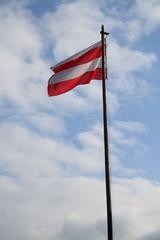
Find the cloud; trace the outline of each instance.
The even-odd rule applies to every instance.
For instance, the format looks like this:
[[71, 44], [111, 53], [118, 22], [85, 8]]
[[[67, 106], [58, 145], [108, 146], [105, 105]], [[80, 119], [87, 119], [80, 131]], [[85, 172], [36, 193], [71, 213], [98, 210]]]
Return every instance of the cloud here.
[[40, 56], [42, 49], [42, 44], [38, 29], [33, 22], [34, 21], [32, 15], [26, 10], [20, 7], [5, 6], [1, 8], [0, 13], [1, 23], [0, 23], [1, 37], [0, 39], [1, 43], [1, 55], [0, 59], [1, 69], [1, 92], [0, 90], [1, 100], [5, 103], [4, 99], [12, 102], [12, 104], [15, 104], [21, 107], [31, 108], [32, 101], [36, 103], [40, 95], [41, 89], [44, 83], [43, 79], [47, 78], [47, 73], [48, 65]]
[[41, 137], [40, 135], [26, 128], [16, 124], [7, 124], [3, 123], [5, 124], [1, 124], [1, 138], [0, 140], [2, 149], [1, 160], [1, 171], [5, 173], [10, 174], [16, 177], [21, 177], [21, 176], [25, 177], [30, 176], [46, 175], [48, 176], [54, 172], [55, 176], [57, 171], [58, 171], [57, 166], [53, 163], [52, 158], [52, 151], [54, 152], [57, 146], [56, 142], [46, 138]]
[[116, 121], [115, 124], [116, 128], [118, 128], [118, 129], [127, 131], [131, 132], [142, 133], [146, 131], [144, 124], [139, 122], [125, 121]]
[[125, 24], [121, 24], [120, 27], [119, 27], [124, 34], [125, 38], [130, 42], [128, 43], [133, 43], [140, 39], [141, 36], [147, 35], [154, 31], [159, 27], [160, 23], [160, 4], [158, 0], [144, 0], [140, 1], [136, 0], [130, 8], [127, 15], [126, 14], [127, 22], [122, 22]]
[[[0, 193], [1, 201], [0, 209], [3, 214], [3, 220], [0, 225], [1, 227], [0, 235], [2, 240], [9, 240], [13, 234], [13, 239], [52, 239], [58, 240], [61, 239], [71, 239], [74, 237], [82, 237], [87, 240], [89, 237], [105, 239], [106, 233], [106, 220], [105, 199], [104, 182], [96, 179], [92, 179], [87, 177], [69, 177], [65, 178], [41, 177], [14, 179], [8, 176], [1, 176], [0, 181], [1, 189]], [[112, 189], [113, 211], [113, 216], [114, 238], [118, 240], [120, 237], [125, 240], [145, 239], [152, 232], [159, 231], [159, 201], [160, 189], [159, 184], [142, 178], [128, 179], [122, 179], [118, 178], [113, 180]]]
[[108, 75], [110, 86], [111, 91], [116, 94], [119, 98], [119, 100], [120, 104], [123, 97], [128, 96], [136, 98], [138, 100], [139, 98], [142, 99], [147, 96], [148, 96], [154, 91], [153, 87], [149, 81], [142, 79], [142, 77], [138, 77], [140, 72], [141, 74], [145, 71], [150, 71], [148, 70], [152, 69], [154, 63], [157, 62], [157, 58], [155, 54], [151, 53], [146, 53], [131, 49], [130, 47], [123, 46], [118, 43], [115, 41], [111, 41], [111, 42], [108, 47]]
[[[125, 181], [127, 180], [123, 179], [117, 179], [117, 185], [115, 184], [116, 189], [114, 189], [117, 195], [120, 194], [119, 198], [117, 205], [117, 197], [113, 194], [114, 205], [115, 215], [115, 219], [119, 218], [119, 221], [122, 220], [122, 227], [120, 232], [123, 234], [123, 239], [139, 239], [140, 236], [144, 236], [149, 233], [153, 230], [159, 229], [158, 218], [159, 213], [157, 211], [157, 216], [155, 213], [156, 209], [154, 212], [153, 208], [157, 209], [156, 204], [158, 203], [158, 199], [154, 197], [156, 193], [159, 194], [159, 184], [150, 181], [142, 178], [138, 178]], [[119, 231], [115, 230], [118, 240]], [[119, 206], [122, 208], [118, 210]], [[124, 198], [126, 200], [123, 202]], [[133, 230], [136, 229], [136, 231]]]
[[[43, 23], [46, 28], [46, 33], [48, 33], [48, 37], [52, 43], [52, 46], [54, 53], [55, 58], [59, 61], [64, 58], [73, 54], [74, 53], [79, 51], [87, 46], [92, 44], [100, 39], [100, 34], [97, 35], [97, 32], [100, 32], [100, 23], [103, 18], [103, 15], [100, 9], [100, 5], [96, 2], [83, 1], [77, 1], [61, 4], [60, 4], [56, 11], [52, 13], [46, 13], [43, 18]], [[92, 8], [92, 11], [89, 10]], [[70, 29], [70, 31], [67, 30]]]
[[[51, 57], [47, 58], [45, 57], [46, 45], [46, 38], [45, 34], [41, 34], [46, 31], [46, 26], [42, 26], [29, 10], [26, 9], [23, 4], [19, 6], [18, 4], [9, 4], [3, 5], [0, 11], [1, 24], [0, 22], [1, 37], [0, 39], [1, 45], [1, 54], [0, 58], [1, 68], [0, 72], [1, 76], [1, 88], [0, 92], [1, 106], [4, 110], [5, 114], [10, 116], [10, 111], [12, 107], [19, 119], [26, 121], [32, 126], [35, 121], [35, 115], [37, 115], [37, 123], [33, 126], [37, 128], [41, 121], [40, 115], [48, 119], [48, 123], [46, 127], [47, 132], [52, 131], [56, 128], [49, 126], [49, 122], [50, 115], [54, 113], [61, 122], [63, 122], [62, 117], [67, 116], [74, 112], [87, 110], [96, 111], [90, 103], [89, 94], [84, 99], [84, 95], [79, 93], [80, 88], [63, 96], [55, 98], [48, 98], [47, 93], [47, 80], [52, 73], [48, 68], [52, 65], [49, 62]], [[44, 128], [44, 124], [41, 123], [41, 127]], [[39, 110], [44, 113], [39, 114]], [[95, 97], [95, 101], [98, 97]]]
[[[61, 113], [70, 113], [74, 111], [82, 111], [85, 109], [91, 111], [97, 111], [95, 102], [100, 101], [100, 94], [101, 88], [100, 84], [94, 83], [87, 87], [79, 87], [75, 89], [74, 93], [69, 93], [64, 96], [54, 99], [54, 109], [53, 106], [53, 99], [47, 99], [47, 80], [51, 74], [49, 70], [51, 58], [53, 59], [52, 63], [72, 54], [91, 44], [98, 39], [97, 34], [99, 28], [99, 24], [105, 17], [101, 9], [101, 4], [93, 3], [96, 13], [89, 14], [91, 6], [88, 0], [82, 9], [82, 3], [78, 1], [76, 2], [66, 3], [60, 4], [53, 13], [45, 13], [40, 23], [38, 23], [36, 18], [23, 6], [11, 5], [2, 6], [0, 13], [1, 17], [1, 24], [0, 28], [3, 33], [1, 40], [1, 56], [0, 60], [1, 66], [1, 90], [0, 94], [3, 105], [6, 106], [6, 100], [16, 106], [30, 111], [31, 107], [35, 112], [35, 108], [39, 107], [45, 111], [53, 111], [59, 107]], [[156, 59], [155, 54], [147, 54], [140, 52], [131, 50], [120, 45], [113, 40], [108, 47], [109, 71], [110, 84], [112, 87], [110, 93], [110, 109], [111, 113], [115, 113], [119, 108], [121, 99], [117, 95], [117, 90], [130, 95], [138, 89], [137, 95], [146, 95], [150, 86], [144, 81], [135, 80], [131, 74], [137, 71], [143, 71], [151, 68]], [[48, 47], [52, 48], [54, 52], [54, 58], [51, 53], [48, 59], [43, 56], [46, 49], [46, 42], [48, 43]], [[68, 27], [72, 26], [72, 30], [73, 34], [68, 34]], [[77, 17], [77, 13], [82, 16], [83, 21], [79, 21]], [[79, 38], [84, 39], [76, 44]], [[117, 56], [121, 56], [121, 61], [119, 61]], [[19, 41], [16, 40], [19, 35]], [[59, 37], [62, 33], [63, 37]], [[87, 26], [84, 29], [83, 25]], [[60, 16], [64, 14], [63, 18]], [[138, 88], [135, 87], [139, 84]]]
[[108, 30], [119, 38], [124, 37], [124, 40], [127, 40], [126, 45], [128, 42], [131, 46], [133, 44], [142, 37], [146, 35], [148, 35], [153, 32], [159, 27], [160, 23], [160, 5], [159, 0], [137, 0], [133, 1], [129, 1], [131, 2], [123, 1], [112, 1], [112, 5], [109, 0], [107, 5], [108, 17], [107, 17], [105, 22]]
[[144, 29], [146, 33], [150, 33], [148, 32], [155, 30], [160, 24], [160, 2], [158, 0], [154, 0], [148, 1], [150, 0], [145, 1], [144, 0], [140, 1], [136, 1], [135, 8], [134, 10], [137, 16], [142, 20]]
[[[2, 202], [0, 207], [4, 214], [3, 222], [6, 225], [2, 224], [0, 233], [1, 239], [9, 240], [13, 234], [14, 239], [44, 239], [59, 239], [56, 237], [62, 228], [64, 223], [74, 216], [78, 216], [78, 218], [83, 218], [86, 222], [95, 221], [97, 217], [103, 213], [103, 207], [104, 205], [102, 200], [103, 190], [103, 184], [96, 180], [92, 180], [85, 178], [74, 178], [58, 179], [39, 178], [29, 179], [25, 181], [14, 182], [7, 177], [1, 177], [0, 181], [3, 187], [0, 194]], [[93, 203], [96, 208], [92, 211]], [[14, 228], [12, 226], [14, 218]], [[91, 201], [94, 197], [94, 203]], [[14, 210], [12, 208], [14, 203]], [[7, 231], [9, 227], [10, 231]]]
[[[11, 218], [17, 219], [17, 224], [21, 221], [23, 232], [19, 228], [18, 224], [10, 233], [4, 229], [1, 234], [5, 240], [10, 238], [11, 232], [17, 239], [30, 237], [32, 239], [41, 238], [56, 239], [66, 237], [71, 237], [71, 231], [74, 236], [81, 235], [86, 237], [90, 235], [98, 236], [103, 239], [105, 235], [104, 229], [105, 221], [98, 219], [104, 218], [105, 208], [104, 189], [104, 185], [103, 181], [87, 177], [82, 177], [82, 175], [87, 175], [87, 173], [95, 175], [104, 168], [101, 143], [102, 129], [98, 124], [86, 132], [79, 134], [79, 139], [81, 147], [80, 149], [66, 141], [59, 141], [43, 136], [36, 132], [12, 123], [3, 123], [1, 126], [1, 137], [0, 144], [3, 150], [1, 153], [1, 184], [3, 185], [2, 198], [5, 199], [5, 205], [1, 205], [10, 212], [12, 208], [11, 200], [14, 205], [15, 212], [12, 212]], [[9, 224], [7, 216], [3, 220]], [[118, 171], [123, 170], [123, 166], [120, 166]], [[126, 185], [129, 191], [130, 185]], [[115, 199], [118, 199], [119, 192]], [[40, 209], [43, 209], [43, 213], [41, 213]], [[77, 223], [77, 228], [73, 225]], [[25, 219], [24, 223], [21, 218]]]
[[125, 77], [124, 76], [140, 71], [148, 70], [152, 67], [156, 60], [156, 56], [152, 53], [148, 54], [138, 51], [130, 49], [131, 48], [125, 47], [120, 45], [115, 42], [111, 42], [111, 43], [108, 48], [108, 61], [109, 67], [111, 70], [112, 75], [117, 77], [121, 76]]
[[[79, 142], [79, 147], [73, 144], [71, 140], [63, 139], [61, 130], [60, 128], [58, 133], [57, 130], [48, 134], [47, 133], [47, 127], [50, 128], [50, 122], [45, 127], [45, 134], [43, 134], [43, 123], [39, 132], [36, 127], [26, 127], [24, 124], [8, 122], [9, 123], [1, 123], [0, 127], [1, 137], [0, 141], [2, 149], [1, 156], [1, 166], [2, 172], [18, 177], [25, 176], [40, 176], [38, 175], [50, 176], [55, 170], [55, 177], [57, 172], [61, 169], [61, 173], [68, 175], [72, 175], [92, 173], [93, 174], [101, 173], [103, 170], [103, 164], [104, 166], [103, 158], [101, 140], [102, 142], [101, 130], [96, 125], [94, 128], [87, 132], [80, 133], [76, 140]], [[53, 129], [59, 128], [60, 124], [55, 118], [55, 120]]]
[[[0, 59], [1, 67], [1, 86], [0, 95], [2, 108], [0, 130], [1, 159], [0, 166], [0, 195], [1, 201], [0, 210], [3, 216], [0, 226], [0, 236], [2, 240], [52, 239], [56, 240], [78, 238], [105, 239], [106, 218], [105, 195], [103, 177], [104, 166], [103, 145], [103, 136], [99, 116], [101, 105], [101, 84], [95, 81], [85, 88], [79, 87], [74, 91], [57, 98], [48, 98], [46, 88], [50, 65], [71, 54], [84, 48], [96, 41], [100, 38], [99, 29], [102, 22], [109, 23], [109, 29], [116, 29], [121, 27], [122, 21], [105, 16], [101, 8], [103, 2], [77, 1], [72, 1], [68, 3], [65, 1], [52, 12], [47, 12], [42, 16], [42, 20], [38, 19], [23, 5], [11, 4], [3, 5], [0, 11], [1, 53]], [[160, 205], [158, 200], [160, 193], [159, 184], [143, 178], [122, 179], [113, 177], [113, 206], [115, 239], [133, 240], [144, 237], [144, 231], [148, 235], [159, 230], [158, 222]], [[109, 55], [109, 106], [111, 114], [116, 114], [121, 104], [122, 99], [119, 92], [123, 92], [123, 97], [133, 93], [137, 96], [144, 96], [148, 90], [147, 82], [134, 77], [133, 74], [150, 70], [157, 59], [155, 54], [136, 51], [129, 46], [125, 48], [119, 41], [112, 38], [108, 47]], [[145, 150], [141, 137], [147, 130], [141, 122], [117, 120], [111, 124], [111, 163], [114, 173], [125, 176], [136, 177], [137, 169], [129, 168], [127, 163], [135, 158], [140, 159]]]
[[50, 115], [46, 113], [33, 113], [32, 115], [31, 113], [29, 117], [22, 121], [26, 122], [26, 126], [28, 124], [29, 126], [35, 130], [36, 130], [43, 135], [49, 136], [53, 136], [56, 137], [57, 135], [61, 135], [61, 136], [66, 132], [66, 128], [62, 118]]
[[91, 223], [91, 224], [86, 223], [81, 219], [77, 219], [73, 217], [73, 219], [71, 219], [65, 222], [65, 224], [63, 227], [63, 228], [59, 235], [58, 233], [57, 240], [64, 240], [64, 239], [68, 240], [72, 240], [76, 239], [78, 240], [83, 239], [87, 239], [91, 238], [94, 240], [98, 239], [102, 240], [106, 239], [106, 221], [104, 220], [100, 220], [95, 223]]
[[[50, 13], [46, 13], [43, 17], [42, 21], [42, 25], [45, 30], [46, 36], [50, 43], [50, 46], [53, 51], [54, 56], [57, 62], [88, 46], [98, 40], [97, 32], [99, 32], [100, 25], [104, 21], [108, 26], [108, 28], [114, 30], [121, 27], [122, 18], [125, 21], [122, 16], [115, 17], [113, 13], [106, 17], [101, 9], [102, 3], [93, 2], [92, 4], [87, 1], [85, 3], [80, 1], [72, 1], [68, 3], [65, 2], [57, 7], [56, 11]], [[127, 95], [131, 95], [144, 98], [144, 97], [149, 95], [148, 92], [150, 92], [152, 88], [148, 82], [135, 76], [135, 74], [144, 72], [151, 69], [157, 60], [155, 53], [147, 53], [136, 50], [129, 47], [125, 47], [115, 39], [114, 35], [109, 38], [108, 55], [108, 67], [109, 85], [111, 89], [110, 93], [111, 99], [110, 101], [111, 105], [110, 109], [112, 113], [116, 113], [119, 108], [121, 100], [119, 94]], [[86, 96], [89, 101], [86, 105], [86, 108], [92, 102], [98, 100], [100, 88], [97, 84], [93, 83], [93, 85], [86, 89], [80, 88], [75, 89], [74, 91]], [[94, 10], [90, 12], [91, 6]], [[113, 8], [111, 12], [116, 12]], [[123, 23], [125, 27], [127, 23]], [[69, 27], [70, 32], [67, 31]]]
[[159, 240], [160, 236], [160, 231], [158, 230], [159, 231], [154, 231], [146, 235], [139, 239], [140, 240]]
[[[147, 153], [147, 149], [143, 139], [144, 133], [145, 135], [147, 131], [143, 123], [128, 121], [113, 121], [109, 128], [110, 155], [112, 171], [119, 175], [120, 176], [126, 176], [131, 177], [140, 175], [144, 175], [144, 168], [143, 170], [139, 168], [133, 167], [133, 162], [134, 162], [138, 159], [139, 163], [144, 158]], [[132, 167], [129, 167], [131, 163]]]

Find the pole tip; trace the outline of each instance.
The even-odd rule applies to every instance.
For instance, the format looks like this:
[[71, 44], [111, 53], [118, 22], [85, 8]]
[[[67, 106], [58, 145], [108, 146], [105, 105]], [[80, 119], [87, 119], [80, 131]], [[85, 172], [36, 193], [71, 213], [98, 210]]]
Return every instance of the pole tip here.
[[101, 35], [103, 33], [105, 35], [109, 35], [110, 33], [104, 31], [104, 25], [102, 23], [101, 29], [101, 33], [100, 31]]

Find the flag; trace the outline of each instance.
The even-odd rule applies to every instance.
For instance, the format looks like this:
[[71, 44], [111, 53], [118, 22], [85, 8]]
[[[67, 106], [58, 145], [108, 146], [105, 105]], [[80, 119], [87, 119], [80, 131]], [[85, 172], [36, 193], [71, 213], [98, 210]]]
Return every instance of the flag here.
[[[69, 91], [77, 86], [82, 84], [86, 84], [90, 83], [90, 81], [94, 79], [97, 80], [102, 80], [102, 47], [101, 40], [93, 45], [70, 57], [51, 68], [52, 69], [54, 73], [50, 78], [48, 82], [48, 95], [50, 96], [54, 96], [62, 94]], [[106, 52], [105, 50], [105, 54], [106, 56]]]

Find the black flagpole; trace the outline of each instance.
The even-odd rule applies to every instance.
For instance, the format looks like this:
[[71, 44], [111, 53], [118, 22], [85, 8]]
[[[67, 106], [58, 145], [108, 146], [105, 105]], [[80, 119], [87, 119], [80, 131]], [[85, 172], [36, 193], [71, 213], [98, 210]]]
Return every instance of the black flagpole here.
[[102, 50], [102, 83], [103, 101], [103, 115], [104, 133], [104, 146], [105, 164], [105, 168], [106, 194], [107, 215], [107, 224], [108, 236], [108, 240], [113, 240], [112, 218], [111, 196], [110, 181], [109, 159], [109, 151], [108, 134], [107, 117], [107, 113], [106, 94], [106, 83], [105, 78], [106, 80], [105, 62], [105, 47], [106, 49], [105, 41], [105, 37], [103, 36], [110, 34], [106, 32], [104, 32], [104, 27], [102, 24], [101, 32]]

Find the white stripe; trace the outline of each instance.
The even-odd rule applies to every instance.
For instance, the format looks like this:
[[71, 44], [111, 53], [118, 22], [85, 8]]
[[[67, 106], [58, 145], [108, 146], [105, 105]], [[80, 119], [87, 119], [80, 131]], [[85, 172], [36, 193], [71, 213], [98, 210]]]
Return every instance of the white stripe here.
[[75, 59], [79, 57], [92, 49], [96, 48], [97, 47], [101, 46], [101, 41], [98, 42], [91, 46], [75, 54], [68, 58], [63, 61], [62, 61], [53, 67], [50, 68], [55, 68], [67, 62]]
[[76, 78], [87, 72], [89, 72], [95, 70], [97, 68], [101, 68], [102, 66], [101, 61], [101, 57], [99, 58], [97, 58], [92, 61], [88, 62], [89, 63], [79, 65], [63, 71], [59, 72], [56, 74], [52, 75], [52, 76], [49, 80], [49, 84], [57, 83]]

